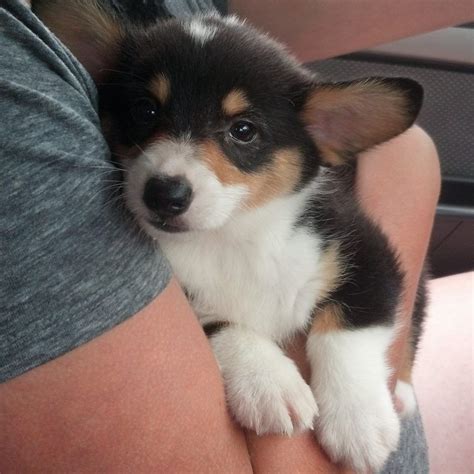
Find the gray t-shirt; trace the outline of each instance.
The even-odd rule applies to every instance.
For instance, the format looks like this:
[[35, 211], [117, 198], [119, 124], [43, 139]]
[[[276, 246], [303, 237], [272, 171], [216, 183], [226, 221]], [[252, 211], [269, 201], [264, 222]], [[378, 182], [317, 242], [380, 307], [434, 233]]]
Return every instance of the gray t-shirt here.
[[[19, 0], [0, 0], [0, 149], [1, 163], [0, 186], [0, 383], [57, 357], [90, 340], [125, 320], [145, 306], [167, 285], [171, 275], [168, 264], [151, 242], [140, 234], [115, 193], [118, 182], [115, 169], [109, 162], [109, 151], [101, 132], [97, 111], [97, 92], [89, 75], [69, 52]], [[172, 15], [186, 15], [213, 8], [210, 0], [168, 0], [160, 3], [160, 10]]]

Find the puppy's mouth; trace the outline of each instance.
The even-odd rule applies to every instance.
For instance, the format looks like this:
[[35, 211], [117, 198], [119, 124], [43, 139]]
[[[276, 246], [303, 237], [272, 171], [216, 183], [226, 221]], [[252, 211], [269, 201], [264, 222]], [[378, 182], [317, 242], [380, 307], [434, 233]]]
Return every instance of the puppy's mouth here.
[[147, 219], [148, 223], [158, 230], [170, 233], [175, 233], [186, 232], [190, 230], [188, 226], [181, 219], [177, 218], [162, 219], [157, 217]]

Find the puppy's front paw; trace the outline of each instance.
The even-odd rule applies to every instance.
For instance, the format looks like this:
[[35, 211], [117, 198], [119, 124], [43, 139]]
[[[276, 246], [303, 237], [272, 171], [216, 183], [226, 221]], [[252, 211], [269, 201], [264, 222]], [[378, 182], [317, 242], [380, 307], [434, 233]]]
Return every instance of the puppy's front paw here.
[[232, 327], [222, 331], [211, 339], [211, 344], [221, 369], [225, 387], [227, 401], [232, 414], [241, 425], [255, 431], [259, 434], [270, 433], [289, 435], [307, 429], [311, 429], [318, 410], [312, 391], [303, 379], [295, 365], [274, 342], [244, 329]]
[[319, 436], [319, 440], [331, 458], [336, 462], [341, 462], [351, 467], [359, 473], [371, 472], [376, 473], [382, 468], [390, 454], [397, 448], [400, 430], [400, 422], [395, 410], [390, 394], [387, 388], [381, 386], [379, 391], [367, 397], [367, 393], [352, 394], [353, 399], [344, 400], [336, 396], [332, 401], [328, 400], [324, 403], [320, 403], [320, 415], [316, 423], [316, 429]]
[[313, 427], [313, 421], [318, 412], [317, 405], [310, 388], [305, 382], [292, 362], [281, 357], [276, 360], [269, 366], [265, 364], [258, 364], [246, 373], [236, 372], [228, 373], [225, 377], [225, 386], [228, 403], [233, 414], [240, 424], [255, 431], [259, 435], [269, 433], [290, 435]]

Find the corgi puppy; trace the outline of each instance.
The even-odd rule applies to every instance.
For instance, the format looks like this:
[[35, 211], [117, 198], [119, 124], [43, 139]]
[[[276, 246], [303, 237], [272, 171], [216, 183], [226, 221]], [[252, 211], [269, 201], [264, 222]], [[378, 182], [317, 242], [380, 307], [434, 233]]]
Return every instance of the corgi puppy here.
[[[387, 383], [390, 373], [386, 352], [397, 333], [396, 318], [400, 306], [405, 276], [385, 235], [361, 210], [352, 187], [358, 154], [400, 134], [413, 124], [422, 104], [422, 87], [410, 79], [373, 77], [349, 82], [321, 83], [314, 74], [296, 61], [281, 45], [235, 17], [205, 16], [154, 22], [138, 27], [95, 0], [40, 0], [32, 3], [36, 12], [88, 69], [98, 87], [102, 124], [114, 158], [123, 170], [123, 191], [126, 204], [143, 230], [160, 244], [209, 338], [223, 378], [229, 410], [240, 424], [259, 433], [279, 433], [288, 435], [312, 428], [331, 458], [360, 472], [380, 470], [398, 443], [400, 424]], [[285, 345], [300, 332], [307, 333], [306, 354], [312, 371], [307, 383], [285, 351]], [[405, 378], [397, 387], [407, 411], [415, 406], [409, 378], [414, 350], [406, 350]], [[421, 293], [414, 321], [419, 321], [423, 310]]]

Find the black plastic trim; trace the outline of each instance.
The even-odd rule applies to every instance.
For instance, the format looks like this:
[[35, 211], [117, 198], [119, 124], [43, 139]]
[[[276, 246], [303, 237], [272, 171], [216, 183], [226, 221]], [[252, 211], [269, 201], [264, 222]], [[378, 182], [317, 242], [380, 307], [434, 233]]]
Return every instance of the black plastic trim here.
[[372, 62], [422, 68], [427, 69], [434, 69], [472, 74], [474, 74], [474, 66], [455, 62], [450, 62], [442, 60], [438, 61], [431, 59], [414, 58], [402, 56], [389, 55], [373, 52], [363, 51], [335, 57], [335, 59]]
[[474, 209], [466, 207], [449, 205], [445, 204], [438, 204], [436, 214], [439, 216], [448, 216], [464, 218], [470, 219], [474, 219]]

